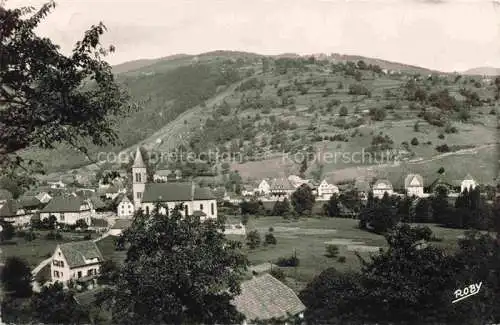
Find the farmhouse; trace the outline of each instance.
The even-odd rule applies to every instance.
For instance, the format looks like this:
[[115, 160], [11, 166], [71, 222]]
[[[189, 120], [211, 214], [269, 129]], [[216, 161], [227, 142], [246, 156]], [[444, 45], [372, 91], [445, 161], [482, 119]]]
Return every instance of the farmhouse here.
[[25, 209], [21, 205], [18, 201], [12, 200], [7, 200], [0, 208], [0, 219], [11, 223], [15, 226], [25, 226], [30, 224], [32, 214], [27, 213]]
[[197, 211], [203, 212], [206, 218], [217, 218], [217, 209], [216, 198], [210, 190], [206, 188], [196, 188], [194, 183], [147, 183], [147, 169], [140, 151], [138, 147], [132, 168], [133, 180], [133, 203], [135, 210], [142, 209], [147, 214], [154, 209], [156, 203], [162, 203], [166, 207], [160, 208], [160, 213], [167, 214], [178, 205], [182, 204], [184, 208], [184, 215], [192, 215]]
[[333, 184], [329, 184], [326, 180], [323, 180], [320, 184], [317, 189], [317, 194], [320, 199], [329, 200], [333, 194], [338, 194], [339, 192], [339, 188]]
[[54, 197], [40, 213], [40, 219], [42, 220], [48, 218], [52, 215], [56, 217], [58, 223], [75, 224], [77, 220], [82, 219], [90, 226], [91, 220], [91, 205], [85, 200], [79, 197], [71, 196], [57, 196], [59, 197]]
[[274, 179], [270, 187], [270, 191], [271, 195], [279, 199], [281, 197], [289, 197], [295, 190], [294, 186], [292, 185], [288, 179], [284, 178], [279, 178], [281, 179]]
[[410, 196], [423, 197], [424, 195], [424, 182], [422, 176], [421, 176], [417, 174], [410, 174], [405, 177], [404, 185], [407, 195]]
[[393, 194], [393, 187], [389, 180], [383, 179], [381, 180], [377, 180], [373, 186], [372, 190], [373, 192], [374, 197], [382, 198], [386, 192], [389, 196]]
[[246, 281], [241, 284], [241, 293], [234, 299], [233, 303], [238, 311], [242, 313], [246, 318], [243, 324], [252, 324], [255, 320], [264, 321], [278, 320], [287, 321], [294, 317], [302, 317], [305, 310], [305, 306], [293, 291], [293, 290], [271, 275], [266, 273], [266, 274], [252, 278], [251, 280]]
[[52, 257], [51, 272], [51, 276], [52, 282], [61, 282], [66, 285], [69, 280], [74, 280], [78, 282], [85, 282], [92, 281], [99, 273], [101, 264], [103, 263], [104, 259], [97, 245], [92, 241], [81, 241], [77, 242], [70, 242], [58, 245]]
[[470, 174], [467, 174], [463, 181], [461, 183], [461, 192], [464, 192], [466, 188], [469, 192], [471, 189], [475, 189], [475, 188], [477, 185], [476, 181], [474, 180]]

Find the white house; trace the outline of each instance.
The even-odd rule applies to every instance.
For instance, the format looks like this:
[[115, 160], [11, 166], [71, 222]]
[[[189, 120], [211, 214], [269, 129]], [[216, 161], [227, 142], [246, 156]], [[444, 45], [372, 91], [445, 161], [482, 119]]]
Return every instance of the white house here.
[[14, 200], [7, 200], [0, 208], [0, 219], [11, 223], [15, 226], [25, 226], [29, 225], [31, 220], [32, 214], [27, 212], [21, 205], [20, 203]]
[[270, 193], [270, 186], [268, 182], [265, 179], [261, 181], [256, 190], [260, 195], [266, 195]]
[[153, 181], [156, 182], [167, 182], [169, 178], [169, 177], [172, 173], [172, 171], [167, 169], [160, 169], [162, 170], [157, 170], [153, 176]]
[[471, 189], [475, 189], [475, 188], [477, 185], [476, 181], [474, 180], [470, 174], [467, 174], [463, 181], [461, 183], [461, 192], [464, 192], [466, 188], [469, 192]]
[[373, 186], [372, 189], [374, 197], [382, 198], [386, 192], [389, 196], [393, 194], [393, 187], [391, 183], [387, 180], [383, 179], [384, 180], [377, 180]]
[[52, 215], [56, 217], [58, 223], [75, 224], [77, 220], [82, 219], [89, 225], [91, 224], [91, 205], [85, 200], [80, 197], [70, 196], [67, 197], [63, 196], [57, 196], [50, 201], [45, 208], [40, 211], [40, 219], [42, 220], [48, 218]]
[[192, 183], [147, 183], [147, 169], [144, 163], [141, 152], [138, 147], [132, 169], [133, 181], [132, 185], [133, 189], [133, 203], [136, 210], [141, 209], [147, 214], [153, 210], [156, 203], [161, 203], [168, 208], [168, 212], [165, 207], [160, 210], [160, 213], [167, 214], [178, 205], [182, 204], [184, 208], [183, 215], [199, 215], [203, 218], [217, 218], [217, 209], [216, 198], [212, 192], [207, 188], [198, 188]]
[[319, 198], [328, 200], [329, 199], [330, 199], [333, 194], [338, 194], [339, 192], [339, 188], [333, 184], [329, 184], [326, 180], [323, 180], [320, 184], [317, 189], [317, 194]]
[[94, 278], [100, 273], [100, 267], [104, 260], [104, 259], [97, 245], [92, 241], [80, 241], [78, 242], [70, 242], [58, 245], [52, 257], [51, 270], [51, 276], [52, 282], [60, 282], [66, 285], [70, 280], [81, 281], [86, 281]]
[[61, 189], [66, 187], [66, 184], [60, 180], [59, 181], [53, 182], [47, 182], [47, 183], [50, 187], [52, 189]]
[[421, 175], [415, 174], [410, 174], [406, 176], [404, 183], [405, 189], [408, 196], [424, 197], [424, 183], [423, 178]]
[[134, 214], [134, 207], [132, 202], [130, 198], [126, 195], [122, 195], [122, 197], [117, 207], [117, 214], [119, 218], [131, 218]]

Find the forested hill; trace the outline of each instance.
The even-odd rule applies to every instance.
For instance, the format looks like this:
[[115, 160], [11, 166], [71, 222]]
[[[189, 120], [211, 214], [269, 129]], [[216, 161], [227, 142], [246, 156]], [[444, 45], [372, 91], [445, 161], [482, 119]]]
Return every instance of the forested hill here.
[[[481, 178], [488, 178], [494, 159], [490, 145], [495, 142], [496, 125], [492, 117], [496, 112], [499, 90], [494, 82], [480, 77], [435, 73], [429, 70], [373, 59], [349, 61], [344, 57], [299, 57], [292, 55], [268, 57], [250, 53], [218, 51], [195, 56], [184, 55], [140, 63], [119, 74], [118, 79], [129, 91], [134, 101], [140, 104], [140, 109], [120, 122], [118, 130], [124, 146], [109, 149], [118, 151], [142, 143], [161, 151], [181, 145], [193, 151], [213, 149], [244, 153], [244, 161], [231, 167], [247, 177], [271, 177], [290, 172], [299, 172], [300, 162], [285, 166], [263, 159], [261, 155], [276, 155], [301, 151], [318, 152], [322, 150], [354, 152], [364, 149], [375, 152], [390, 149], [403, 153], [404, 165], [380, 167], [386, 173], [394, 175], [410, 170], [434, 177], [440, 166], [450, 164], [450, 159], [468, 150], [475, 155], [474, 161], [467, 155], [460, 157], [463, 164], [451, 164], [446, 174], [462, 178], [471, 166], [482, 166], [479, 173], [486, 172]], [[53, 171], [87, 165], [84, 158], [67, 149], [60, 149], [57, 156], [52, 153], [31, 150], [29, 154], [40, 156]], [[306, 161], [305, 175], [317, 177], [341, 173], [362, 174], [368, 167], [361, 169], [351, 162], [338, 161], [329, 165]], [[227, 171], [227, 166], [213, 166], [214, 162], [208, 162], [207, 166], [197, 169], [204, 172], [219, 167]], [[181, 142], [171, 138], [176, 135], [181, 128], [186, 135]]]

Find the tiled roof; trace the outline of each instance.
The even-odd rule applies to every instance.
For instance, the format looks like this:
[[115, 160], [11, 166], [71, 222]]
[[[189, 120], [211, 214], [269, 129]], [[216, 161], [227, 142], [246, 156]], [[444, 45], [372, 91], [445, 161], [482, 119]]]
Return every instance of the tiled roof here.
[[8, 200], [13, 198], [12, 193], [5, 189], [1, 189], [0, 187], [0, 200]]
[[20, 205], [24, 208], [31, 208], [38, 207], [42, 204], [38, 198], [34, 196], [23, 196], [19, 201]]
[[82, 204], [85, 204], [81, 198], [72, 196], [68, 197], [61, 196], [57, 196], [53, 198], [41, 212], [79, 212]]
[[[143, 202], [170, 202], [187, 201], [191, 200], [191, 195], [192, 187], [191, 183], [146, 183], [142, 201]], [[194, 193], [194, 200], [208, 200], [215, 199], [215, 197], [211, 191], [207, 188], [202, 188], [196, 187]]]
[[270, 186], [270, 189], [273, 190], [293, 190], [295, 189], [288, 179], [281, 178], [279, 179], [275, 179]]
[[172, 174], [172, 171], [167, 169], [160, 169], [155, 172], [155, 176], [166, 177]]
[[102, 255], [96, 244], [92, 241], [80, 241], [78, 242], [70, 242], [58, 245], [60, 248], [70, 268], [74, 268], [76, 267], [86, 265], [85, 260], [96, 258], [101, 262], [104, 260]]
[[242, 283], [241, 288], [241, 293], [235, 298], [233, 302], [239, 312], [245, 315], [247, 321], [258, 320], [264, 320], [286, 318], [290, 316], [297, 315], [305, 310], [305, 306], [291, 289], [281, 282], [269, 274], [264, 274]]
[[12, 217], [17, 216], [18, 209], [22, 209], [20, 205], [17, 201], [13, 200], [7, 200], [0, 208], [0, 217]]

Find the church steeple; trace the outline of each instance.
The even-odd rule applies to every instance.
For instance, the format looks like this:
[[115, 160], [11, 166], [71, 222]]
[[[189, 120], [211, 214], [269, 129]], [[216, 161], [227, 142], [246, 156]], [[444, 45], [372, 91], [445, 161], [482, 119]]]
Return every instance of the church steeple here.
[[143, 159], [142, 154], [139, 147], [137, 147], [135, 158], [132, 167], [132, 181], [133, 195], [134, 207], [136, 211], [141, 208], [141, 204], [145, 187], [147, 180], [147, 169]]
[[135, 157], [134, 162], [132, 167], [146, 168], [146, 166], [143, 159], [142, 154], [140, 150], [140, 149], [139, 145], [137, 148]]

